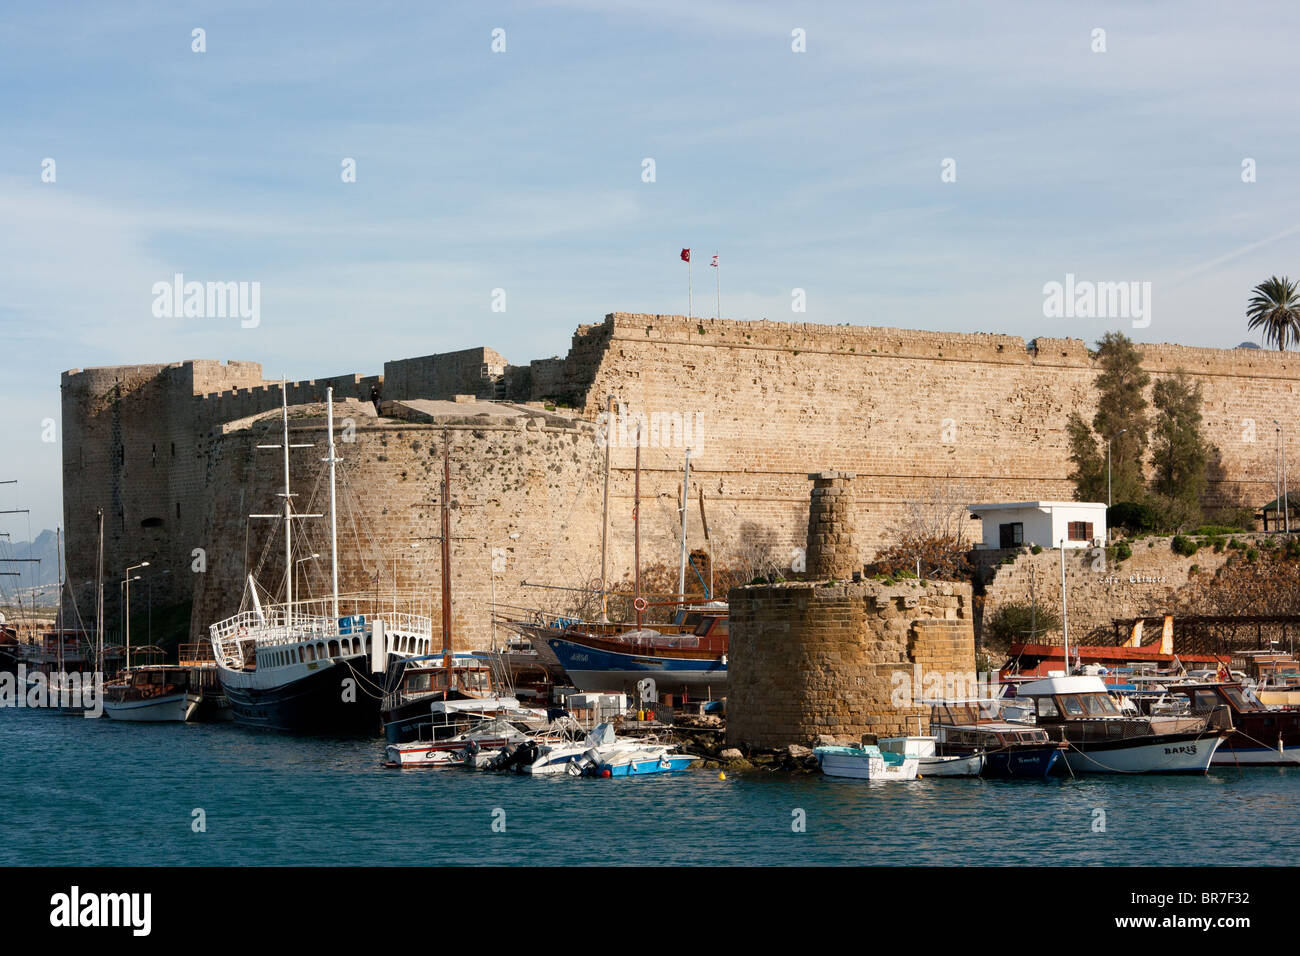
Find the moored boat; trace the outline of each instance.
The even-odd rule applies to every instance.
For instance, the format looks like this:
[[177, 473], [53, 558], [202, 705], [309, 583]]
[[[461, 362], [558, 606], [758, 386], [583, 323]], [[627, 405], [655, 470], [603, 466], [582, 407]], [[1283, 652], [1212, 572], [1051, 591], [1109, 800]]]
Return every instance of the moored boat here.
[[[340, 595], [338, 588], [337, 521], [335, 502], [335, 452], [332, 389], [327, 389], [331, 596], [321, 600], [293, 601], [293, 573], [284, 574], [285, 602], [264, 605], [250, 573], [246, 593], [250, 607], [210, 626], [210, 638], [222, 687], [236, 721], [247, 726], [289, 732], [332, 734], [377, 734], [380, 730], [380, 682], [392, 657], [428, 655], [432, 649], [432, 621], [413, 606], [400, 607], [398, 597], [375, 594]], [[283, 523], [285, 538], [285, 568], [294, 568], [292, 524], [295, 519], [320, 516], [295, 514], [289, 484], [289, 429], [286, 397], [282, 407], [283, 445], [284, 455]]]
[[1193, 729], [1169, 733], [1156, 732], [1148, 718], [1123, 715], [1099, 676], [1062, 676], [1028, 682], [1017, 687], [1017, 696], [1035, 701], [1036, 726], [1065, 745], [1064, 759], [1071, 773], [1159, 774], [1205, 773], [1221, 743], [1230, 735], [1232, 728], [1230, 711], [1225, 707], [1217, 707]]
[[985, 762], [985, 754], [981, 751], [968, 754], [939, 755], [937, 751], [937, 738], [933, 736], [909, 736], [879, 739], [878, 744], [882, 752], [895, 753], [917, 758], [918, 764], [918, 777], [957, 777], [978, 776], [982, 773]]
[[872, 780], [911, 780], [917, 777], [919, 769], [918, 757], [884, 750], [874, 744], [858, 747], [836, 746], [820, 746], [813, 749], [823, 773], [830, 776]]
[[942, 756], [983, 756], [982, 775], [986, 777], [1042, 779], [1051, 774], [1061, 760], [1063, 747], [1041, 728], [1003, 719], [998, 699], [963, 699], [932, 701], [930, 732], [935, 738], [936, 754]]

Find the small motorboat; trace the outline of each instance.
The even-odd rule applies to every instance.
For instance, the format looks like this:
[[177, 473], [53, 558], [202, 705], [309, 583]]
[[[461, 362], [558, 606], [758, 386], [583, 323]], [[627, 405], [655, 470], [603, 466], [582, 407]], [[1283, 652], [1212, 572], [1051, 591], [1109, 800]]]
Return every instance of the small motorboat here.
[[901, 753], [886, 751], [875, 745], [866, 745], [861, 747], [833, 746], [822, 746], [813, 748], [822, 772], [829, 776], [845, 777], [872, 780], [913, 780], [918, 776], [919, 762], [917, 757]]
[[918, 777], [961, 777], [978, 776], [982, 773], [985, 762], [985, 753], [978, 751], [968, 754], [938, 755], [936, 747], [937, 738], [933, 736], [911, 736], [880, 739], [878, 744], [882, 752], [899, 754], [918, 759]]
[[600, 778], [638, 776], [650, 774], [671, 773], [689, 770], [699, 757], [692, 755], [674, 752], [669, 745], [657, 745], [633, 750], [624, 750], [592, 764], [585, 768], [586, 775]]
[[384, 766], [392, 768], [406, 768], [415, 767], [441, 769], [482, 766], [487, 760], [510, 744], [519, 743], [529, 738], [527, 729], [500, 717], [494, 717], [482, 721], [462, 733], [450, 738], [433, 741], [418, 741], [387, 745], [385, 752]]

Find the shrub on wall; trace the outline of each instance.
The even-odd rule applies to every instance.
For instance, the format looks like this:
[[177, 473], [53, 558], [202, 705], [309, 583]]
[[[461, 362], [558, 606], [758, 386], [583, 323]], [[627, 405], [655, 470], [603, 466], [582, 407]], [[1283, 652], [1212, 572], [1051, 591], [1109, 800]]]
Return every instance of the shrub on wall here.
[[1191, 556], [1196, 554], [1198, 550], [1198, 545], [1194, 540], [1184, 535], [1179, 534], [1174, 536], [1171, 543], [1172, 550], [1177, 554], [1184, 556]]

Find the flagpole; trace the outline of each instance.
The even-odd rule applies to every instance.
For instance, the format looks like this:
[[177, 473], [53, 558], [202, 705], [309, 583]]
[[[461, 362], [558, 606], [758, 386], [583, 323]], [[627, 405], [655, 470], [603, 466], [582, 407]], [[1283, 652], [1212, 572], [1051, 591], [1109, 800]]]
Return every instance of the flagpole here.
[[688, 264], [688, 319], [693, 318], [692, 284], [691, 281], [691, 260], [688, 252], [687, 262]]
[[715, 253], [714, 260], [714, 265], [717, 270], [717, 274], [716, 278], [717, 282], [717, 319], [720, 320], [720, 261], [719, 256]]

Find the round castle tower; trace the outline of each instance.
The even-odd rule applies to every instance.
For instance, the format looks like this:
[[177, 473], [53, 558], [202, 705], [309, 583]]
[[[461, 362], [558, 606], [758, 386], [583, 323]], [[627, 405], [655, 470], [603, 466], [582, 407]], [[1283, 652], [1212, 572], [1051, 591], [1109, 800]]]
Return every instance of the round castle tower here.
[[923, 725], [929, 709], [917, 701], [938, 696], [970, 696], [976, 678], [970, 585], [964, 583], [861, 580], [861, 564], [853, 542], [851, 474], [825, 471], [810, 476], [814, 482], [810, 507], [806, 580], [735, 588], [730, 593], [730, 659], [728, 681], [728, 742], [761, 750], [834, 739], [843, 742], [917, 733], [917, 717]]

